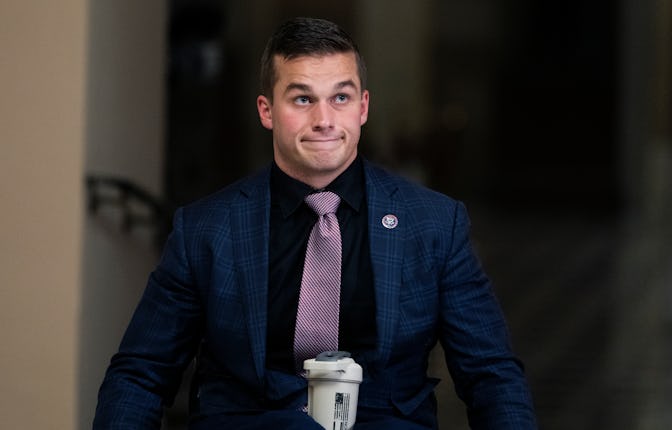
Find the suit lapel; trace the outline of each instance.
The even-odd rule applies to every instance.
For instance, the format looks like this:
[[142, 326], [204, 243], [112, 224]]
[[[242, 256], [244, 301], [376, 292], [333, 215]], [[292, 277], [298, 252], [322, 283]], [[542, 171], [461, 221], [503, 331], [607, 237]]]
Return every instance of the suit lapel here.
[[[240, 186], [241, 195], [231, 210], [235, 265], [238, 269], [237, 278], [244, 306], [251, 350], [257, 375], [262, 381], [265, 371], [268, 287], [268, 257], [270, 194], [269, 178], [270, 170], [266, 169], [260, 174]], [[387, 361], [393, 346], [399, 315], [399, 298], [403, 260], [403, 247], [405, 208], [398, 195], [398, 188], [389, 175], [365, 162], [370, 251], [373, 270], [376, 305], [376, 320], [378, 337], [377, 348], [377, 360], [383, 363]], [[393, 215], [399, 220], [395, 228], [386, 228], [381, 221], [386, 215]]]
[[267, 169], [250, 180], [242, 183], [240, 198], [232, 208], [232, 234], [234, 249], [235, 267], [238, 268], [237, 278], [243, 300], [250, 345], [256, 372], [261, 381], [264, 374], [266, 351], [268, 264], [269, 221], [270, 201], [269, 170]]
[[[398, 188], [386, 173], [376, 169], [365, 163], [369, 225], [369, 239], [374, 278], [374, 284], [376, 303], [376, 318], [378, 334], [377, 359], [384, 364], [388, 359], [393, 346], [394, 336], [398, 326], [399, 304], [399, 298], [403, 260], [404, 214], [404, 207], [398, 196]], [[388, 223], [388, 227], [383, 225], [383, 218], [390, 215], [396, 217], [397, 223]]]

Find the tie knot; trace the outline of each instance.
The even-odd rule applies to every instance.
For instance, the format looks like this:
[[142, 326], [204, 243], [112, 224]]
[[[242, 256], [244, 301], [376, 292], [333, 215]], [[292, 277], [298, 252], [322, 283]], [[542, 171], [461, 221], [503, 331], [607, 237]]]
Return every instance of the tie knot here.
[[305, 196], [305, 200], [309, 207], [315, 211], [319, 217], [329, 213], [335, 213], [340, 203], [340, 197], [335, 193], [327, 191], [315, 193]]

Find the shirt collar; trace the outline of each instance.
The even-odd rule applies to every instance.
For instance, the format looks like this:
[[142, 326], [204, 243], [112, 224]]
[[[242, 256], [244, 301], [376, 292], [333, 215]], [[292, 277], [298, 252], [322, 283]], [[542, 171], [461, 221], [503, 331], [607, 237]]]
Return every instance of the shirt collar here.
[[[280, 169], [275, 162], [273, 162], [271, 172], [271, 193], [273, 198], [280, 207], [284, 218], [288, 217], [297, 210], [304, 200], [307, 195], [317, 191], [308, 185], [289, 176]], [[336, 193], [343, 201], [358, 213], [360, 209], [364, 198], [365, 183], [364, 176], [363, 163], [359, 154], [348, 168], [323, 189]]]

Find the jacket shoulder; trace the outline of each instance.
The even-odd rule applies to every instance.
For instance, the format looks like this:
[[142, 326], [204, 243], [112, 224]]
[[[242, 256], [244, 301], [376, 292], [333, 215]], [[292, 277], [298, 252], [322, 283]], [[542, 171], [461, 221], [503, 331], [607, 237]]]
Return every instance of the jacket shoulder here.
[[269, 190], [270, 170], [268, 167], [249, 176], [239, 179], [232, 183], [227, 185], [211, 194], [189, 203], [183, 206], [184, 211], [198, 211], [210, 209], [223, 205], [227, 206], [234, 205], [241, 199], [252, 197], [259, 197]]
[[454, 209], [462, 204], [459, 200], [433, 189], [399, 173], [392, 172], [378, 165], [369, 162], [365, 163], [368, 181], [372, 187], [383, 190], [388, 193], [393, 198], [399, 199], [410, 206], [423, 206], [427, 205], [436, 206], [444, 206], [450, 209]]

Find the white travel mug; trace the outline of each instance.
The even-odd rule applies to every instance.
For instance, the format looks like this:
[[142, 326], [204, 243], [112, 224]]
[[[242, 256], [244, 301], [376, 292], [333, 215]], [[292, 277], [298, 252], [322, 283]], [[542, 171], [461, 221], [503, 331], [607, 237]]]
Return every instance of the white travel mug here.
[[331, 430], [351, 430], [355, 424], [359, 391], [359, 386], [362, 381], [362, 367], [353, 360], [348, 352], [340, 351], [329, 351], [319, 354], [316, 358], [304, 360], [304, 368], [308, 382], [308, 413], [312, 418], [326, 429]]

